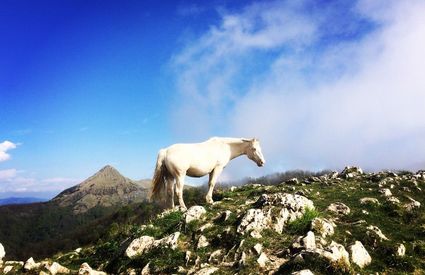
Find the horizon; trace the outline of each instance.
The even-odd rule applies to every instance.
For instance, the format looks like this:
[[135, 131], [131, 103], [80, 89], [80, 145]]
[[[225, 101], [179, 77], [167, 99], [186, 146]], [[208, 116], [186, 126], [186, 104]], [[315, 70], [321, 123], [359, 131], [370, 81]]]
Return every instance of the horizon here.
[[[208, 3], [193, 1], [176, 2], [134, 1], [22, 1], [0, 2], [0, 23], [3, 27], [0, 41], [0, 198], [21, 195], [58, 193], [84, 180], [109, 163], [127, 177], [138, 180], [152, 177], [158, 150], [175, 143], [200, 142], [212, 136], [259, 137], [267, 165], [261, 169], [244, 157], [230, 162], [218, 181], [225, 182], [297, 169], [315, 171], [327, 169], [340, 171], [345, 165], [356, 165], [368, 171], [425, 169], [425, 79], [422, 75], [425, 70], [425, 2], [418, 0], [401, 1], [361, 0], [348, 3], [343, 1], [233, 1], [215, 0]], [[197, 185], [207, 180], [202, 178], [198, 180], [187, 179], [188, 184]]]

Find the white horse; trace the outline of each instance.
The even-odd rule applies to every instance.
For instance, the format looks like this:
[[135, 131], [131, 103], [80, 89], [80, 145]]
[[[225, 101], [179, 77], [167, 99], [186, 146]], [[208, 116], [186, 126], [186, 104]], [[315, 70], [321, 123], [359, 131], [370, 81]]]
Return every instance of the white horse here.
[[174, 207], [174, 180], [176, 185], [175, 191], [181, 207], [186, 208], [183, 198], [183, 193], [184, 179], [186, 175], [192, 177], [201, 177], [209, 174], [209, 189], [206, 198], [207, 203], [212, 203], [212, 193], [218, 177], [230, 160], [242, 155], [246, 155], [260, 167], [265, 164], [265, 160], [262, 154], [259, 141], [255, 139], [213, 137], [202, 143], [184, 144], [175, 144], [159, 151], [155, 170], [152, 183], [153, 188], [151, 198], [157, 200], [167, 203], [169, 207]]

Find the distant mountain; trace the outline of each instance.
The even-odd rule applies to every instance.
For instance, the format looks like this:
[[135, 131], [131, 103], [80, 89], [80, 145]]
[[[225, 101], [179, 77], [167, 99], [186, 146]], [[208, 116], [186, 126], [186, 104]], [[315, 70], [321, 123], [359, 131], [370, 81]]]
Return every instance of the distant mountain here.
[[9, 197], [7, 198], [0, 199], [0, 206], [3, 205], [21, 204], [25, 204], [39, 202], [43, 202], [47, 200], [42, 198], [28, 197]]
[[75, 214], [83, 213], [94, 207], [100, 206], [103, 207], [108, 207], [116, 205], [125, 205], [131, 203], [146, 201], [149, 194], [150, 184], [150, 180], [146, 180], [134, 181], [121, 175], [114, 167], [107, 165], [92, 176], [81, 183], [77, 185], [65, 190], [52, 199], [52, 202], [56, 203], [63, 207], [71, 206]]

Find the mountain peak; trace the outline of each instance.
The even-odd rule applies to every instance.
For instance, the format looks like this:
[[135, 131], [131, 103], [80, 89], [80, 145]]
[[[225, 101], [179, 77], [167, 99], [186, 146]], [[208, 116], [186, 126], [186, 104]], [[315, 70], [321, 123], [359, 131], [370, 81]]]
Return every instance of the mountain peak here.
[[119, 203], [124, 204], [135, 201], [141, 201], [146, 199], [148, 191], [145, 186], [140, 186], [133, 181], [125, 177], [116, 169], [110, 165], [106, 165], [93, 175], [81, 183], [62, 192], [58, 196], [53, 199], [62, 206], [73, 206], [75, 213], [82, 213], [95, 206], [111, 206]]

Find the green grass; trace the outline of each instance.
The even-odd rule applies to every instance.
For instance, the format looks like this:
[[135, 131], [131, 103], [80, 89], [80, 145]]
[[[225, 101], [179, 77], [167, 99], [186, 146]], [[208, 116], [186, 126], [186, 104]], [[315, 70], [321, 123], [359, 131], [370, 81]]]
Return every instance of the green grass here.
[[291, 234], [304, 235], [309, 231], [311, 226], [311, 222], [314, 218], [319, 217], [319, 213], [317, 210], [313, 209], [307, 208], [304, 213], [301, 217], [289, 223], [286, 229], [287, 232]]

